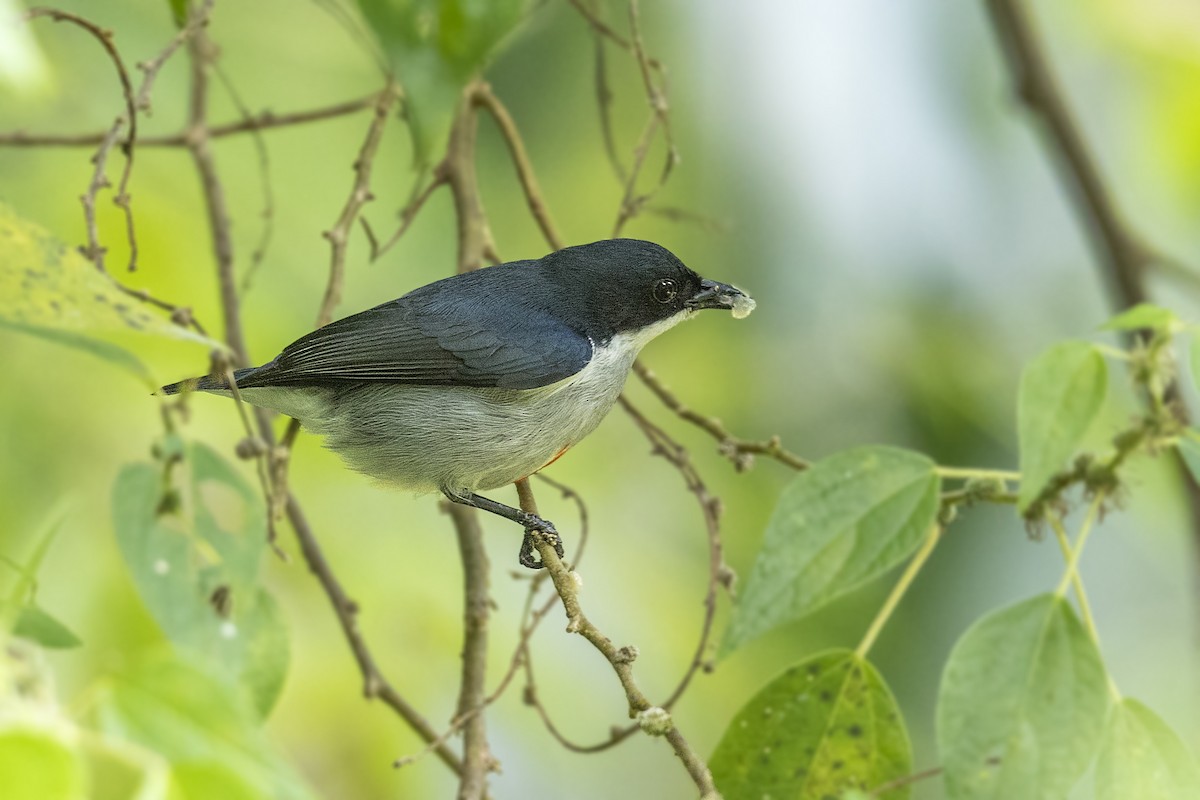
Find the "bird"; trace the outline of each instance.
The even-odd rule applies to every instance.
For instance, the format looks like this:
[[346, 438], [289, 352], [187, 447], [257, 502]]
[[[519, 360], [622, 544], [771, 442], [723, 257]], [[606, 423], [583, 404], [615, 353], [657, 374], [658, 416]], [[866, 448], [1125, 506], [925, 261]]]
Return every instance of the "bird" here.
[[[561, 538], [552, 522], [479, 494], [519, 481], [550, 465], [596, 428], [617, 401], [636, 357], [649, 341], [704, 309], [727, 309], [740, 318], [754, 309], [754, 300], [733, 285], [702, 278], [666, 248], [642, 239], [610, 239], [560, 249], [539, 259], [509, 262], [459, 274], [420, 287], [401, 297], [320, 327], [291, 343], [268, 363], [231, 373], [243, 401], [290, 416], [317, 435], [352, 468], [383, 483], [419, 493], [439, 492], [452, 502], [487, 511], [522, 525], [526, 532], [517, 558], [524, 567], [544, 567], [534, 553], [534, 534], [541, 534], [563, 556]], [[161, 394], [198, 391], [227, 396], [233, 394], [226, 371], [162, 386]]]

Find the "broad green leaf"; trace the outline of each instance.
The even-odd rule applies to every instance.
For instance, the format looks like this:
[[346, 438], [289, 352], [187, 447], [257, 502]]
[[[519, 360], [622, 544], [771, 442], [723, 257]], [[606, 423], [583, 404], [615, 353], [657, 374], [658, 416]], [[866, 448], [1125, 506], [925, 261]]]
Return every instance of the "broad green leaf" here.
[[446, 136], [462, 90], [470, 79], [480, 73], [494, 53], [526, 16], [530, 0], [357, 0], [363, 15], [376, 35], [404, 87], [405, 111], [413, 136], [416, 161], [421, 164], [429, 163], [435, 146], [440, 146]]
[[[911, 745], [896, 702], [874, 666], [849, 651], [831, 651], [797, 664], [772, 681], [739, 711], [720, 741], [710, 763], [714, 779], [725, 800], [759, 800], [764, 797], [824, 800], [853, 789], [868, 790], [912, 772]], [[906, 787], [881, 795], [886, 800], [902, 800], [910, 795]]]
[[[113, 514], [119, 547], [146, 606], [170, 640], [187, 653], [237, 679], [251, 692], [257, 708], [265, 716], [279, 695], [288, 665], [287, 633], [280, 613], [272, 598], [257, 584], [257, 571], [266, 543], [266, 513], [260, 498], [235, 469], [209, 448], [198, 443], [188, 446], [184, 464], [189, 475], [180, 511], [161, 512], [162, 482], [160, 469], [150, 464], [129, 465], [119, 475], [113, 492]], [[211, 602], [217, 591], [230, 598], [226, 605]], [[224, 615], [216, 606], [227, 605]]]
[[27, 605], [20, 610], [13, 632], [17, 635], [31, 640], [46, 648], [61, 649], [75, 648], [81, 644], [81, 640], [65, 625], [36, 605]]
[[20, 723], [11, 723], [0, 729], [0, 795], [6, 800], [86, 800], [85, 775], [79, 759], [62, 737], [53, 732]]
[[1146, 303], [1141, 303], [1125, 310], [1116, 315], [1101, 326], [1101, 330], [1129, 331], [1146, 329], [1166, 333], [1170, 333], [1182, 326], [1181, 322], [1175, 313], [1169, 309]]
[[146, 369], [136, 357], [115, 344], [91, 338], [98, 333], [130, 330], [200, 342], [210, 347], [224, 347], [218, 343], [201, 336], [153, 312], [144, 304], [120, 291], [109, 277], [102, 274], [75, 249], [57, 240], [41, 228], [17, 216], [10, 207], [0, 203], [0, 327], [31, 334], [89, 352], [131, 371], [145, 380], [150, 380]]
[[937, 710], [937, 736], [948, 796], [952, 800], [1062, 800], [1087, 767], [1097, 750], [1108, 704], [1105, 670], [1096, 647], [1064, 599], [1048, 593], [992, 613], [975, 623], [953, 648], [943, 676]]
[[763, 547], [740, 594], [734, 616], [721, 648], [725, 654], [774, 627], [799, 618], [890, 569], [912, 554], [932, 525], [937, 511], [939, 482], [933, 462], [921, 455], [891, 447], [863, 447], [829, 456], [799, 475], [784, 491], [765, 532]]
[[1126, 698], [1113, 708], [1108, 721], [1103, 744], [1097, 764], [1095, 785], [1097, 800], [1178, 800], [1182, 798], [1200, 798], [1200, 771], [1193, 755], [1174, 732], [1152, 711], [1137, 701]]
[[[146, 662], [114, 678], [102, 692], [95, 711], [97, 724], [103, 733], [148, 747], [172, 763], [172, 784], [183, 798], [229, 797], [280, 800], [307, 800], [312, 794], [265, 738], [258, 715], [228, 684], [204, 670], [173, 658]], [[203, 794], [203, 788], [217, 786], [227, 788], [231, 794]]]
[[1021, 481], [1018, 506], [1023, 513], [1036, 499], [1053, 476], [1066, 467], [1101, 408], [1107, 389], [1107, 368], [1103, 358], [1088, 342], [1068, 341], [1051, 347], [1027, 366], [1020, 381], [1017, 414], [1020, 455]]

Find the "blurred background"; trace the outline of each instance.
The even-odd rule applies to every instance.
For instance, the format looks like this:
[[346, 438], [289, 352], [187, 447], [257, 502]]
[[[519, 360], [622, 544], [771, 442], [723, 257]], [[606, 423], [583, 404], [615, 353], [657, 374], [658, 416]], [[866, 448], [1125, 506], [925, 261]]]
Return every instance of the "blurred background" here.
[[[682, 162], [654, 204], [700, 213], [714, 224], [680, 223], [646, 212], [624, 234], [659, 241], [704, 275], [742, 285], [760, 301], [751, 318], [705, 317], [649, 345], [644, 358], [689, 406], [718, 417], [743, 438], [777, 435], [808, 459], [867, 442], [914, 447], [949, 465], [1015, 467], [1014, 399], [1021, 365], [1053, 341], [1092, 335], [1110, 313], [1106, 284], [1036, 130], [1016, 103], [982, 4], [905, 0], [644, 0], [641, 11], [647, 48], [670, 68], [672, 119]], [[19, 556], [52, 507], [68, 498], [71, 512], [42, 570], [38, 600], [82, 636], [82, 648], [47, 654], [64, 703], [77, 702], [98, 677], [164, 641], [135, 591], [113, 539], [109, 493], [120, 466], [145, 458], [160, 429], [156, 403], [138, 383], [85, 354], [0, 331], [0, 553]], [[1200, 263], [1200, 8], [1183, 0], [1061, 0], [1032, 4], [1053, 63], [1121, 208], [1149, 242], [1189, 263]], [[376, 488], [302, 434], [290, 478], [333, 565], [362, 609], [360, 623], [386, 676], [440, 728], [453, 713], [458, 683], [462, 578], [452, 528], [435, 501]], [[696, 502], [623, 414], [618, 413], [547, 473], [583, 494], [593, 523], [581, 597], [591, 618], [619, 643], [639, 646], [638, 678], [649, 696], [662, 699], [689, 661], [701, 620], [708, 559]], [[1145, 701], [1196, 746], [1200, 744], [1196, 645], [1197, 569], [1178, 480], [1164, 461], [1138, 463], [1122, 506], [1091, 540], [1083, 565], [1109, 667], [1122, 691]], [[292, 562], [268, 558], [263, 578], [282, 603], [292, 638], [292, 667], [268, 732], [319, 795], [332, 798], [441, 797], [452, 793], [452, 775], [432, 757], [395, 771], [392, 760], [421, 750], [421, 742], [384, 707], [362, 700], [358, 673], [328, 604], [284, 528], [280, 543]], [[1054, 587], [1062, 566], [1054, 542], [1032, 541], [1009, 508], [976, 508], [961, 515], [872, 651], [909, 721], [918, 769], [936, 765], [932, 718], [940, 670], [954, 641], [982, 612]], [[605, 157], [593, 88], [593, 43], [587, 23], [565, 2], [541, 2], [485, 74], [520, 126], [553, 216], [570, 244], [609, 236], [623, 190]], [[312, 326], [328, 271], [327, 230], [345, 202], [369, 112], [266, 133], [274, 200], [274, 235], [243, 299], [251, 358], [262, 363]], [[373, 56], [322, 2], [218, 3], [210, 28], [224, 70], [251, 111], [316, 108], [376, 91], [382, 83]], [[497, 797], [691, 797], [695, 791], [663, 742], [639, 735], [599, 756], [567, 753], [550, 738], [516, 686], [489, 713], [490, 742], [504, 770], [492, 780]], [[221, 330], [212, 255], [198, 183], [185, 150], [139, 149], [131, 188], [141, 244], [140, 270], [124, 282], [190, 305], [213, 332]], [[779, 670], [826, 647], [855, 645], [891, 584], [890, 578], [743, 649], [697, 679], [675, 714], [699, 752], [709, 755], [734, 712]], [[101, 50], [74, 29], [39, 21], [29, 70], [0, 77], [0, 129], [80, 133], [110, 126], [121, 99]], [[533, 642], [541, 696], [567, 736], [591, 744], [624, 720], [624, 701], [608, 667], [582, 639], [565, 636], [557, 609]], [[629, 395], [689, 448], [710, 489], [724, 500], [726, 560], [745, 575], [789, 469], [765, 459], [738, 475], [705, 435], [672, 417], [633, 379]], [[354, 231], [341, 316], [369, 307], [454, 271], [454, 215], [447, 192], [438, 193], [397, 247], [371, 265], [362, 232]], [[0, 149], [0, 200], [70, 243], [85, 241], [79, 198], [90, 177], [89, 149]], [[481, 119], [478, 170], [499, 253], [507, 261], [545, 253], [494, 125]], [[213, 145], [234, 218], [237, 269], [245, 271], [261, 235], [263, 200], [253, 139], [237, 135]], [[526, 582], [514, 580], [518, 537], [509, 523], [484, 518], [493, 576], [492, 676], [500, 679], [515, 643]], [[175, 31], [162, 0], [62, 2], [111, 29], [130, 63], [156, 54]], [[394, 123], [386, 131], [365, 217], [388, 232], [414, 181], [408, 131]], [[627, 159], [646, 116], [637, 64], [609, 48], [617, 144]], [[162, 72], [144, 133], [174, 133], [186, 119], [187, 64], [178, 57]], [[243, 435], [232, 403], [199, 396], [185, 433], [229, 453]], [[204, 347], [145, 338], [135, 347], [163, 383], [207, 371]], [[1196, 320], [1196, 296], [1185, 286], [1154, 276], [1153, 299]], [[124, 262], [122, 218], [105, 198], [99, 216], [114, 271]], [[1125, 374], [1113, 370], [1115, 409], [1097, 440], [1121, 427], [1134, 408]], [[574, 507], [541, 487], [541, 510], [574, 540]], [[228, 94], [214, 86], [212, 120], [238, 118]], [[915, 797], [941, 798], [938, 781], [924, 781]], [[605, 16], [623, 30], [625, 6], [613, 3]]]

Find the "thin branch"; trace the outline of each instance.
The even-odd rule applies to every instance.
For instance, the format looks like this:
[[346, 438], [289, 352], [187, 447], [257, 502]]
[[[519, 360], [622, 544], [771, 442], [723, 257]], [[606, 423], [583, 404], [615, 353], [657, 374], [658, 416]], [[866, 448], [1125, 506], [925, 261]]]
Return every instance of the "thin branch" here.
[[558, 233], [547, 208], [531, 162], [516, 124], [507, 109], [486, 83], [479, 83], [474, 94], [475, 103], [489, 112], [497, 124], [507, 145], [531, 214], [536, 221], [545, 239], [552, 250], [561, 250], [565, 244]]
[[[264, 259], [274, 233], [275, 203], [271, 174], [270, 156], [262, 130], [252, 129], [250, 133], [256, 153], [263, 205], [260, 215], [262, 226], [257, 243], [251, 254], [249, 264], [243, 272], [240, 286], [240, 290], [243, 294], [248, 290], [257, 271]], [[219, 63], [213, 63], [214, 72], [242, 119], [249, 119], [252, 115], [233, 83]]]
[[[363, 695], [368, 699], [378, 698], [394, 711], [427, 743], [434, 742], [439, 738], [437, 732], [422, 715], [403, 698], [385, 678], [379, 669], [357, 623], [358, 607], [348, 596], [330, 567], [307, 520], [294, 496], [288, 494], [286, 509], [304, 558], [309, 568], [317, 578], [329, 599], [363, 679]], [[443, 743], [433, 749], [439, 759], [457, 774], [462, 774], [462, 763], [458, 756]]]
[[1127, 226], [1102, 179], [1094, 158], [1067, 104], [1035, 31], [1018, 0], [985, 0], [1009, 67], [1018, 97], [1045, 126], [1046, 141], [1088, 230], [1098, 259], [1107, 267], [1106, 274], [1114, 292], [1114, 306], [1123, 307], [1145, 301], [1144, 270], [1149, 254]]
[[[626, 183], [625, 192], [614, 228], [613, 237], [619, 236], [625, 224], [640, 212], [666, 183], [680, 158], [672, 134], [667, 93], [667, 74], [661, 64], [647, 54], [642, 40], [638, 0], [629, 0], [630, 47], [640, 69], [648, 103], [651, 109], [651, 116], [635, 149], [633, 161]], [[654, 136], [661, 129], [667, 153], [663, 168], [656, 183], [646, 193], [636, 194], [638, 178]], [[656, 84], [652, 74], [655, 70], [659, 75], [663, 85]]]
[[108, 132], [101, 135], [97, 143], [99, 147], [92, 159], [95, 169], [87, 190], [81, 198], [84, 210], [88, 241], [85, 254], [101, 272], [105, 271], [104, 257], [106, 250], [100, 243], [95, 208], [95, 199], [101, 189], [111, 186], [105, 175], [107, 156], [119, 136], [122, 127], [128, 126], [128, 133], [122, 145], [125, 163], [113, 202], [124, 212], [130, 254], [129, 271], [135, 269], [138, 249], [128, 188], [132, 170], [137, 129], [136, 109], [130, 76], [114, 43], [112, 31], [105, 29], [81, 16], [52, 8], [38, 7], [29, 10], [25, 17], [30, 20], [45, 16], [56, 22], [69, 22], [91, 35], [103, 48], [116, 69], [121, 87], [125, 108], [124, 115], [118, 117]]
[[337, 306], [340, 302], [344, 284], [346, 253], [351, 230], [362, 209], [373, 197], [370, 188], [371, 173], [386, 123], [399, 96], [398, 86], [391, 82], [386, 90], [379, 94], [375, 108], [375, 115], [369, 128], [364, 142], [354, 163], [355, 180], [348, 198], [335, 224], [323, 234], [330, 243], [332, 253], [328, 280], [317, 318], [316, 327], [321, 327], [329, 323]]
[[419, 175], [409, 199], [400, 214], [400, 221], [397, 229], [384, 243], [380, 244], [365, 216], [359, 218], [370, 245], [370, 261], [374, 262], [397, 244], [407, 231], [424, 205], [437, 189], [448, 183], [439, 165], [429, 182], [422, 190], [421, 185], [424, 175]]
[[208, 69], [213, 47], [202, 27], [188, 41], [191, 69], [191, 80], [188, 119], [187, 146], [200, 179], [212, 240], [217, 269], [226, 340], [233, 352], [236, 366], [247, 367], [250, 363], [242, 325], [234, 265], [234, 255], [230, 224], [230, 218], [223, 188], [209, 144], [210, 134], [207, 125], [208, 95]]
[[760, 454], [774, 459], [798, 471], [805, 470], [810, 466], [809, 462], [784, 448], [778, 435], [763, 441], [744, 440], [734, 436], [716, 418], [698, 413], [682, 403], [650, 368], [640, 361], [634, 363], [634, 372], [660, 401], [671, 411], [682, 419], [700, 428], [717, 440], [719, 452], [731, 461], [738, 471], [744, 471], [753, 465], [753, 455]]
[[463, 770], [457, 796], [459, 800], [479, 800], [487, 793], [487, 774], [496, 767], [486, 737], [486, 716], [477, 710], [485, 707], [489, 605], [489, 566], [477, 512], [467, 507], [448, 503], [447, 510], [453, 520], [464, 570], [464, 623], [461, 682], [457, 713], [463, 720]]
[[[705, 761], [691, 747], [666, 710], [652, 705], [637, 685], [633, 675], [632, 665], [636, 657], [636, 649], [629, 647], [618, 647], [593, 624], [584, 613], [578, 597], [579, 583], [574, 573], [566, 567], [558, 557], [553, 546], [543, 537], [537, 535], [535, 542], [543, 563], [561, 600], [568, 621], [567, 632], [580, 634], [609, 661], [626, 696], [630, 714], [649, 735], [662, 735], [669, 743], [703, 798], [713, 799], [720, 797]], [[521, 509], [537, 515], [537, 507], [528, 480], [522, 480], [517, 483]]]
[[143, 72], [143, 79], [136, 97], [136, 107], [144, 112], [149, 116], [151, 112], [151, 96], [157, 76], [165, 64], [196, 31], [207, 24], [214, 5], [214, 0], [205, 0], [189, 16], [186, 22], [164, 49], [151, 59], [137, 64], [137, 68]]
[[[380, 96], [376, 93], [355, 99], [313, 109], [280, 114], [267, 110], [253, 116], [236, 121], [213, 126], [208, 129], [208, 139], [217, 139], [254, 131], [263, 131], [328, 120], [360, 112], [374, 106]], [[103, 141], [107, 131], [78, 134], [41, 134], [22, 131], [0, 132], [0, 146], [23, 147], [84, 147], [98, 145]], [[172, 134], [140, 137], [137, 141], [139, 147], [188, 147], [188, 130]]]

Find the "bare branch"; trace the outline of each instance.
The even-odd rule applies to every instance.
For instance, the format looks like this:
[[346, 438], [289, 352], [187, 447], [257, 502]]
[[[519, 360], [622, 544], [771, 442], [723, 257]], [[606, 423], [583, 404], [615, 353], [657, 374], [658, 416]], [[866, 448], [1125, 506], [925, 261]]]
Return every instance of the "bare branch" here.
[[192, 35], [203, 26], [207, 25], [215, 0], [204, 0], [189, 16], [186, 23], [176, 34], [164, 49], [151, 59], [137, 64], [138, 69], [143, 72], [143, 79], [136, 97], [136, 108], [145, 112], [149, 117], [151, 110], [151, 96], [156, 78], [165, 64]]
[[447, 510], [454, 523], [464, 570], [464, 637], [460, 691], [457, 714], [463, 719], [463, 769], [457, 796], [459, 800], [481, 800], [487, 793], [487, 773], [497, 768], [486, 739], [486, 718], [480, 710], [486, 705], [485, 690], [487, 673], [489, 604], [489, 567], [477, 513], [468, 507], [447, 503]]
[[370, 245], [370, 261], [374, 262], [397, 244], [407, 231], [424, 205], [437, 189], [448, 183], [439, 166], [426, 186], [422, 190], [421, 185], [424, 175], [418, 175], [408, 202], [400, 213], [400, 221], [396, 231], [381, 245], [375, 235], [365, 216], [360, 219]]
[[[704, 761], [690, 746], [665, 709], [654, 707], [638, 687], [633, 675], [632, 665], [636, 657], [636, 649], [629, 647], [618, 647], [587, 618], [579, 601], [577, 579], [558, 557], [553, 546], [544, 537], [536, 536], [535, 541], [538, 551], [559, 596], [568, 621], [567, 628], [568, 633], [577, 633], [589, 641], [610, 663], [625, 693], [631, 715], [647, 733], [665, 737], [704, 798], [714, 799], [719, 797], [710, 772]], [[528, 480], [517, 482], [521, 508], [530, 513], [537, 514], [537, 507]]]
[[562, 249], [564, 244], [553, 223], [546, 205], [529, 157], [515, 122], [506, 108], [486, 83], [479, 83], [474, 94], [474, 99], [477, 105], [487, 110], [496, 122], [507, 145], [531, 214], [536, 221], [545, 239], [553, 251]]
[[[289, 494], [286, 509], [306, 563], [318, 579], [331, 603], [363, 679], [363, 695], [368, 699], [378, 698], [399, 715], [426, 742], [438, 741], [438, 734], [425, 718], [400, 695], [381, 673], [358, 627], [357, 621], [358, 607], [348, 596], [328, 564], [313, 532], [296, 499]], [[457, 774], [462, 774], [462, 762], [452, 750], [443, 743], [433, 749], [439, 759]]]
[[128, 133], [122, 145], [125, 163], [113, 202], [124, 212], [130, 253], [129, 270], [135, 269], [138, 249], [128, 189], [133, 163], [134, 145], [137, 138], [137, 119], [130, 76], [113, 41], [113, 33], [78, 15], [52, 8], [38, 7], [29, 10], [25, 17], [30, 20], [46, 16], [56, 22], [68, 22], [84, 30], [100, 43], [116, 69], [124, 98], [125, 112], [98, 141], [99, 147], [92, 159], [95, 168], [88, 189], [82, 197], [88, 240], [85, 254], [101, 272], [105, 271], [105, 248], [100, 244], [95, 211], [95, 199], [99, 191], [111, 185], [105, 176], [105, 166], [107, 157], [123, 126], [128, 126]]
[[[210, 127], [208, 131], [208, 139], [217, 139], [254, 131], [263, 131], [328, 120], [360, 112], [374, 106], [379, 101], [378, 93], [318, 108], [283, 114], [266, 111], [238, 121]], [[0, 146], [25, 147], [86, 147], [100, 144], [106, 136], [106, 131], [78, 134], [40, 134], [21, 131], [0, 133]], [[138, 147], [188, 147], [188, 134], [186, 130], [175, 134], [142, 137], [137, 140]]]
[[733, 436], [718, 419], [698, 413], [682, 403], [650, 368], [639, 360], [634, 363], [634, 371], [643, 382], [666, 407], [682, 419], [702, 429], [718, 441], [718, 451], [730, 460], [738, 471], [744, 471], [753, 465], [753, 455], [760, 454], [777, 460], [798, 471], [809, 468], [809, 462], [784, 448], [778, 436], [774, 436], [764, 441], [749, 441]]

